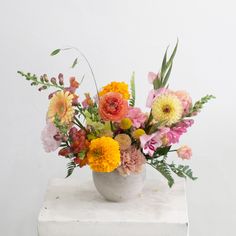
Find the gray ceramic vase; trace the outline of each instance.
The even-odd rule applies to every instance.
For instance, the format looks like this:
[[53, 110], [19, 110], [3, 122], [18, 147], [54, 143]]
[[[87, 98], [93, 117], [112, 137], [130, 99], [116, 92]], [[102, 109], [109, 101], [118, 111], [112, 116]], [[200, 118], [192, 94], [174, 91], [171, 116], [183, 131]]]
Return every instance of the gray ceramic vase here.
[[141, 194], [142, 190], [143, 189], [146, 176], [146, 172], [145, 165], [144, 166], [142, 172], [138, 174], [132, 174], [125, 176], [121, 176], [117, 170], [114, 171], [109, 173], [95, 172], [93, 172], [93, 179], [95, 186], [97, 190], [106, 200], [116, 202], [125, 201], [136, 198], [137, 197]]

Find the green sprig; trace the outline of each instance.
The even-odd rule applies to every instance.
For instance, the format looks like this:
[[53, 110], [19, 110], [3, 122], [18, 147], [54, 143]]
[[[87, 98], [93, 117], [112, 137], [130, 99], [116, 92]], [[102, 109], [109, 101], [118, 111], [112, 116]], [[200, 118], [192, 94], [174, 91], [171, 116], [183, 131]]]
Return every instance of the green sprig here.
[[76, 167], [76, 163], [75, 165], [74, 161], [72, 161], [68, 163], [67, 166], [67, 174], [66, 178], [70, 176], [73, 172]]
[[31, 81], [31, 86], [42, 86], [39, 89], [40, 91], [46, 89], [48, 89], [50, 87], [54, 87], [58, 89], [63, 90], [64, 88], [63, 86], [59, 85], [54, 82], [50, 82], [47, 77], [47, 75], [43, 75], [39, 78], [34, 74], [29, 73], [25, 73], [21, 71], [17, 71], [17, 73], [24, 77], [26, 80]]
[[211, 95], [206, 95], [196, 102], [195, 103], [194, 105], [190, 110], [189, 114], [186, 115], [186, 117], [190, 117], [194, 115], [198, 112], [203, 108], [203, 104], [204, 106], [209, 100], [214, 99], [215, 99], [215, 96]]
[[176, 54], [178, 46], [178, 39], [177, 42], [173, 51], [169, 59], [167, 59], [168, 46], [167, 48], [163, 59], [161, 68], [160, 72], [157, 76], [153, 82], [153, 85], [155, 90], [161, 88], [168, 86], [167, 83], [169, 79], [171, 72], [173, 64], [173, 60]]
[[54, 122], [55, 127], [58, 129], [61, 134], [67, 136], [68, 126], [66, 124], [62, 124], [58, 115], [59, 114], [56, 114], [53, 122]]
[[130, 82], [131, 92], [131, 98], [129, 102], [129, 105], [133, 107], [135, 106], [136, 93], [135, 88], [135, 74], [133, 71]]

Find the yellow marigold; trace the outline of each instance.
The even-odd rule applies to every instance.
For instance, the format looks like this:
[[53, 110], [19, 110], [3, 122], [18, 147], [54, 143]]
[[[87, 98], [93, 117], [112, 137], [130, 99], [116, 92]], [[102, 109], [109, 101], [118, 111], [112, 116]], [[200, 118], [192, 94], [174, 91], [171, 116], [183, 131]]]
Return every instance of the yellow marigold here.
[[129, 135], [125, 134], [118, 134], [115, 138], [115, 139], [119, 144], [121, 150], [127, 150], [131, 145], [131, 137], [130, 139]]
[[161, 94], [153, 103], [152, 108], [152, 112], [153, 118], [157, 121], [161, 121], [166, 122], [167, 125], [171, 125], [179, 121], [182, 116], [183, 112], [183, 107], [181, 101], [175, 95], [171, 94]]
[[103, 137], [92, 140], [90, 144], [88, 154], [87, 152], [88, 163], [90, 167], [93, 171], [100, 172], [111, 172], [117, 168], [120, 164], [120, 153], [119, 146], [118, 142], [113, 139], [110, 137]]
[[99, 92], [99, 96], [102, 96], [109, 92], [116, 92], [122, 94], [122, 97], [127, 100], [130, 98], [130, 94], [128, 88], [128, 84], [127, 84], [124, 82], [111, 82], [111, 83], [103, 87], [101, 91]]
[[54, 121], [56, 115], [57, 115], [61, 122], [67, 124], [71, 122], [73, 118], [74, 114], [74, 109], [72, 105], [72, 101], [74, 97], [74, 95], [69, 93], [67, 90], [67, 92], [61, 91], [57, 91], [50, 100], [50, 102], [47, 115], [50, 121]]
[[133, 138], [137, 140], [143, 135], [145, 134], [145, 131], [142, 129], [139, 129], [135, 130], [132, 134]]
[[132, 121], [128, 118], [123, 118], [120, 123], [119, 125], [121, 129], [125, 130], [129, 129], [132, 125]]

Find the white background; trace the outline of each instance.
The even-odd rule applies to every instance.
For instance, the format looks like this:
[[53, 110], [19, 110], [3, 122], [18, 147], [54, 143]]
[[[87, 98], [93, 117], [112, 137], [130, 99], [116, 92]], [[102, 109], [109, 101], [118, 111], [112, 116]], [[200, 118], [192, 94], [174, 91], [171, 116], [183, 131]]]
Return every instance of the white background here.
[[[191, 145], [194, 154], [191, 164], [199, 180], [193, 183], [188, 180], [188, 196], [191, 236], [224, 235], [231, 236], [235, 235], [236, 212], [235, 201], [236, 197], [235, 184], [235, 140], [236, 136], [235, 123], [236, 118], [235, 105], [235, 82], [236, 28], [235, 1], [224, 0], [220, 1], [213, 0], [143, 1], [111, 1], [107, 0], [93, 1], [65, 1], [1, 0], [0, 5], [0, 96], [1, 100], [0, 117], [1, 126], [0, 143], [1, 147], [0, 170], [0, 235], [9, 236], [36, 236], [37, 217], [49, 178], [64, 177], [66, 161], [58, 157], [56, 153], [44, 154], [40, 139], [40, 133], [45, 124], [45, 114], [48, 103], [46, 92], [39, 93], [36, 88], [31, 88], [27, 82], [15, 73], [19, 69], [40, 74], [45, 72], [54, 77], [61, 71], [67, 76], [76, 74], [80, 78], [85, 72], [86, 81], [78, 92], [82, 95], [86, 91], [95, 91], [90, 74], [83, 61], [76, 70], [68, 69], [76, 55], [73, 51], [51, 58], [48, 54], [55, 48], [71, 45], [79, 47], [87, 56], [93, 66], [96, 77], [100, 86], [112, 80], [128, 82], [132, 71], [136, 72], [136, 80], [138, 97], [137, 104], [144, 109], [146, 96], [150, 88], [146, 78], [148, 71], [158, 71], [167, 45], [171, 45], [171, 50], [178, 36], [180, 42], [170, 81], [172, 89], [186, 89], [195, 100], [210, 92], [218, 98], [207, 105], [205, 110], [195, 119], [195, 124], [183, 138], [181, 143]], [[87, 168], [74, 172], [79, 182], [92, 177], [90, 172]], [[157, 179], [162, 177], [150, 169], [148, 175]]]

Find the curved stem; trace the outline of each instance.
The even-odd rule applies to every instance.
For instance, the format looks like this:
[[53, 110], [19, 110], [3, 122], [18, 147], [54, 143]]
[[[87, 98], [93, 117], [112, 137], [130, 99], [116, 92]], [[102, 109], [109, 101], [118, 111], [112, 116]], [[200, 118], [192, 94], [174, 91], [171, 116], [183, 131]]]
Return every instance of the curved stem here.
[[83, 57], [87, 64], [89, 68], [92, 75], [93, 80], [96, 88], [97, 96], [98, 94], [98, 100], [99, 98], [98, 86], [97, 84], [94, 73], [92, 67], [87, 58], [82, 51], [75, 47], [70, 47], [69, 48], [61, 49], [64, 50], [74, 49], [75, 50]]

